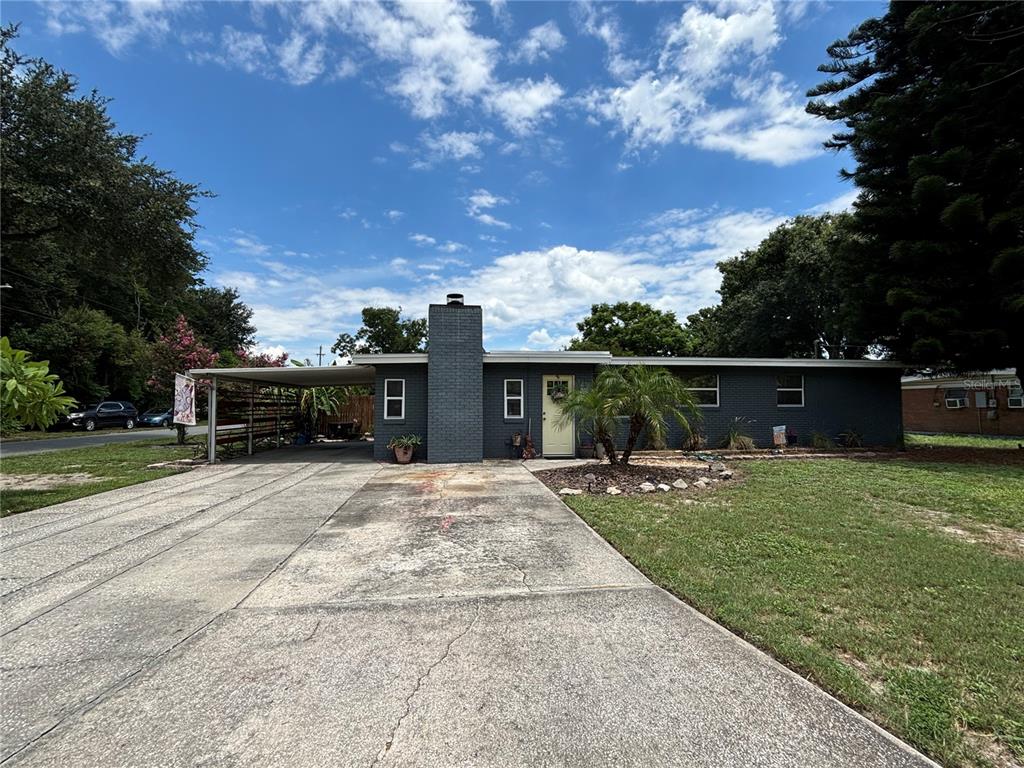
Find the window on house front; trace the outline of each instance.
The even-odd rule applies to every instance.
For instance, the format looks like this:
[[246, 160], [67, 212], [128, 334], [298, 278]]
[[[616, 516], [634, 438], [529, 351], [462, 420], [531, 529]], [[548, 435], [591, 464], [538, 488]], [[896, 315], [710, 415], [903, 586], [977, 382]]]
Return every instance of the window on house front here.
[[523, 379], [506, 379], [504, 382], [504, 417], [507, 419], [519, 419], [523, 418], [524, 408]]
[[386, 379], [384, 383], [384, 416], [385, 420], [399, 420], [404, 419], [405, 413], [405, 379]]
[[698, 405], [702, 407], [719, 407], [719, 376], [714, 374], [701, 374], [684, 377], [684, 383]]
[[967, 390], [965, 389], [949, 389], [945, 391], [944, 400], [944, 404], [947, 409], [952, 410], [958, 410], [967, 408], [969, 404]]
[[804, 404], [804, 377], [801, 375], [781, 375], [777, 377], [777, 405], [781, 407], [802, 407]]

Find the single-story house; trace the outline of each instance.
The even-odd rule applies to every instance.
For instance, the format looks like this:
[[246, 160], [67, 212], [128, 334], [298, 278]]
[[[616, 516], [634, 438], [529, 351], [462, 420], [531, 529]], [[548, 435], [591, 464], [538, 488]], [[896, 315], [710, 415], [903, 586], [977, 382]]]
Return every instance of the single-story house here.
[[[424, 441], [416, 456], [431, 462], [469, 462], [508, 457], [513, 434], [531, 435], [538, 454], [547, 457], [577, 456], [582, 437], [572, 425], [564, 425], [556, 418], [558, 391], [590, 385], [602, 366], [641, 364], [664, 366], [685, 380], [699, 402], [703, 418], [697, 425], [712, 447], [718, 444], [738, 418], [759, 446], [770, 447], [775, 426], [786, 426], [801, 444], [809, 444], [816, 432], [834, 439], [841, 433], [853, 429], [866, 445], [893, 446], [902, 442], [900, 383], [902, 365], [890, 361], [744, 358], [618, 357], [604, 351], [488, 351], [483, 348], [483, 308], [464, 304], [460, 294], [450, 294], [447, 303], [428, 307], [429, 349], [424, 353], [354, 355], [353, 365], [374, 370], [374, 426], [376, 458], [390, 458], [387, 443], [391, 437], [416, 433]], [[668, 436], [668, 448], [679, 448], [685, 435], [677, 425]]]
[[964, 375], [905, 376], [902, 380], [903, 419], [906, 430], [937, 433], [946, 432], [968, 434], [1024, 436], [1024, 396], [1020, 380], [1013, 370], [992, 370]]

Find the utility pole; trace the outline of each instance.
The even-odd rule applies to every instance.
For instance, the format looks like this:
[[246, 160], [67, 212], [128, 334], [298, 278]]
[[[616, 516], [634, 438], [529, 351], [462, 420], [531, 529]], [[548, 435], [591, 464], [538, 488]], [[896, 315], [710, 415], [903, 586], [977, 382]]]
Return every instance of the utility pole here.
[[322, 343], [319, 347], [318, 358], [318, 366], [322, 366], [322, 359], [324, 355], [323, 350]]

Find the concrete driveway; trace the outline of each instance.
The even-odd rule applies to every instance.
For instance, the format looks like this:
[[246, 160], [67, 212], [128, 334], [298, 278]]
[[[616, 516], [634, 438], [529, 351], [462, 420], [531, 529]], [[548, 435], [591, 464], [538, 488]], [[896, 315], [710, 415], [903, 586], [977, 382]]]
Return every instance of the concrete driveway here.
[[255, 461], [224, 464], [3, 520], [2, 757], [17, 765], [548, 766], [918, 766], [930, 763], [874, 726], [648, 582], [519, 464], [379, 466], [354, 453], [286, 451]]

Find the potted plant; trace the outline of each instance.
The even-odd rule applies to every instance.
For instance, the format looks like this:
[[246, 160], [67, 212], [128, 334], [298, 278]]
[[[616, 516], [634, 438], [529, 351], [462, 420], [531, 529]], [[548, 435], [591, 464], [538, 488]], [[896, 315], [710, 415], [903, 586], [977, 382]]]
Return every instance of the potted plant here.
[[389, 440], [387, 447], [393, 450], [397, 464], [407, 464], [411, 462], [416, 447], [422, 443], [421, 438], [417, 435], [412, 434], [410, 435], [396, 436]]

